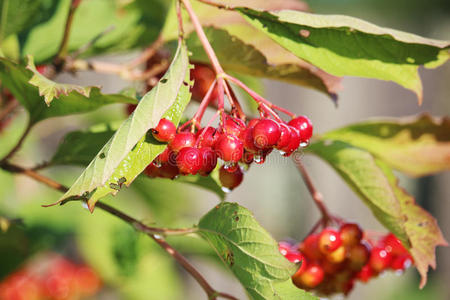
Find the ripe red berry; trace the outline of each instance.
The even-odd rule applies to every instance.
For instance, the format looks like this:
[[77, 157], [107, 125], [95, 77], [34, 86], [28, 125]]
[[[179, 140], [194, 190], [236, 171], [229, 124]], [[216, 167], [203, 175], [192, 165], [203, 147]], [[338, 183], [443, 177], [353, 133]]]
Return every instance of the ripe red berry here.
[[280, 150], [289, 145], [291, 139], [291, 135], [289, 126], [287, 124], [283, 123], [279, 123], [280, 133], [280, 137], [276, 145], [276, 148]]
[[319, 248], [322, 253], [325, 254], [331, 253], [341, 246], [342, 243], [338, 232], [332, 229], [325, 229], [320, 233], [318, 242], [319, 244]]
[[228, 189], [231, 190], [239, 186], [243, 179], [243, 174], [240, 168], [235, 168], [237, 169], [233, 172], [229, 172], [226, 168], [225, 170], [225, 166], [222, 166], [219, 170], [219, 179], [223, 187]]
[[284, 156], [288, 156], [292, 154], [298, 148], [300, 144], [300, 136], [299, 131], [295, 128], [291, 126], [289, 127], [290, 131], [290, 139], [289, 144], [281, 149], [279, 149], [285, 153]]
[[241, 119], [235, 118], [231, 116], [227, 116], [224, 121], [223, 126], [223, 132], [227, 133], [228, 134], [238, 136], [240, 135], [242, 131], [246, 129], [246, 125], [245, 124]]
[[[215, 73], [208, 65], [200, 63], [194, 63], [194, 68], [190, 72], [190, 77], [194, 80], [194, 84], [191, 89], [193, 99], [198, 100], [202, 100], [208, 91], [211, 85], [214, 81], [216, 77]], [[214, 101], [218, 97], [217, 85], [213, 90], [210, 98]]]
[[262, 151], [257, 147], [255, 146], [253, 138], [253, 128], [251, 127], [249, 127], [242, 131], [239, 137], [243, 144], [244, 149], [249, 152], [252, 153], [257, 153]]
[[244, 150], [242, 142], [235, 136], [226, 134], [222, 134], [219, 138], [215, 145], [215, 150], [219, 158], [227, 162], [232, 162], [236, 163], [242, 158], [243, 154], [243, 150]]
[[214, 145], [218, 139], [220, 135], [216, 129], [212, 127], [208, 126], [208, 127], [203, 128], [198, 131], [196, 136], [198, 140], [198, 146], [199, 148], [208, 147], [214, 147]]
[[310, 235], [300, 244], [299, 249], [308, 259], [313, 260], [320, 260], [323, 256], [319, 249], [319, 235], [315, 234], [311, 234], [313, 235]]
[[277, 122], [273, 120], [269, 119], [261, 119], [253, 128], [252, 136], [253, 136], [254, 143], [258, 148], [263, 149], [271, 147], [277, 144], [281, 134], [279, 126]]
[[408, 254], [403, 254], [393, 258], [390, 265], [391, 269], [398, 271], [402, 271], [406, 269], [412, 265], [412, 259], [410, 255]]
[[180, 150], [177, 156], [176, 161], [181, 174], [190, 174], [195, 175], [199, 171], [202, 166], [202, 157], [199, 149], [192, 147], [185, 147]]
[[158, 177], [165, 178], [174, 179], [180, 174], [180, 170], [179, 170], [177, 165], [168, 162], [166, 163], [162, 163], [160, 167], [159, 166], [159, 171]]
[[370, 266], [368, 265], [364, 265], [361, 270], [357, 273], [356, 277], [361, 281], [364, 282], [368, 282], [370, 278], [374, 276], [374, 274]]
[[160, 173], [159, 171], [160, 171], [159, 167], [157, 167], [153, 162], [149, 164], [144, 171], [144, 172], [148, 177], [153, 178], [159, 177]]
[[371, 254], [369, 260], [369, 264], [373, 271], [377, 272], [377, 273], [381, 272], [386, 269], [390, 265], [392, 258], [392, 256], [386, 249], [378, 247], [374, 247], [373, 249], [372, 247]]
[[289, 252], [285, 255], [284, 255], [286, 259], [293, 263], [300, 263], [303, 259], [303, 255], [301, 253], [297, 252]]
[[310, 120], [305, 116], [299, 116], [289, 121], [288, 125], [292, 126], [298, 129], [300, 134], [301, 143], [308, 143], [313, 133], [313, 126]]
[[370, 251], [367, 245], [361, 243], [361, 244], [354, 245], [350, 247], [349, 247], [348, 251], [349, 267], [353, 270], [359, 270], [368, 262], [370, 255]]
[[278, 248], [281, 254], [284, 256], [288, 253], [293, 251], [292, 250], [293, 246], [289, 242], [281, 241], [278, 244]]
[[199, 148], [202, 161], [202, 165], [199, 171], [199, 174], [203, 176], [207, 176], [208, 175], [213, 171], [217, 164], [217, 156], [214, 150], [210, 147]]
[[292, 278], [294, 284], [298, 286], [300, 288], [304, 288], [311, 289], [317, 286], [323, 281], [324, 277], [325, 274], [323, 270], [319, 265], [315, 264], [308, 264], [308, 265], [304, 271], [300, 273], [296, 273]]
[[252, 128], [261, 120], [259, 119], [253, 119], [249, 121], [247, 127], [248, 128]]
[[385, 248], [386, 250], [394, 255], [396, 255], [407, 254], [408, 252], [401, 242], [394, 234], [390, 233], [384, 237], [380, 243], [380, 246]]
[[192, 147], [195, 145], [196, 139], [195, 135], [193, 133], [189, 132], [181, 132], [176, 134], [172, 141], [169, 142], [169, 146], [171, 150], [177, 153], [183, 148], [188, 147]]
[[363, 236], [363, 233], [361, 229], [357, 224], [353, 223], [347, 223], [343, 225], [342, 225], [340, 229], [340, 237], [343, 245], [347, 246], [351, 246], [356, 245], [359, 243]]
[[155, 139], [161, 142], [169, 142], [174, 139], [174, 138], [176, 134], [176, 128], [174, 124], [169, 120], [164, 118], [162, 118], [156, 127], [152, 129], [152, 133]]

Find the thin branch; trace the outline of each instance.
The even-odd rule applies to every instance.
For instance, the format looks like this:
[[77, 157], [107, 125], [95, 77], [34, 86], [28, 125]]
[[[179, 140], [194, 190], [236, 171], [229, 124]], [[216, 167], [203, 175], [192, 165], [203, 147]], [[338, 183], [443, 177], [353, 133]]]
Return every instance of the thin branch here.
[[[168, 235], [193, 233], [197, 231], [197, 228], [183, 229], [169, 229], [149, 227], [136, 219], [102, 202], [97, 202], [96, 206], [101, 209], [119, 218], [133, 226], [137, 230], [146, 234], [151, 238], [170, 255], [196, 280], [206, 293], [209, 299], [217, 299], [218, 296], [226, 299], [237, 300], [234, 296], [216, 291], [199, 272], [186, 258], [165, 241], [162, 235]], [[17, 173], [26, 175], [54, 189], [64, 193], [68, 191], [67, 187], [55, 181], [32, 170], [26, 169], [22, 167], [4, 162], [0, 162], [0, 168], [13, 173]]]
[[179, 42], [180, 42], [184, 40], [184, 34], [183, 21], [181, 9], [181, 0], [177, 0], [176, 3], [176, 11], [178, 24], [179, 38]]
[[19, 102], [15, 99], [14, 99], [10, 101], [9, 101], [6, 105], [3, 110], [0, 111], [0, 122], [1, 122], [12, 112], [19, 106]]
[[62, 40], [54, 62], [55, 67], [57, 70], [61, 70], [65, 62], [66, 57], [68, 53], [68, 47], [70, 34], [73, 21], [73, 18], [76, 10], [80, 4], [82, 0], [72, 0], [70, 6], [65, 26]]
[[32, 127], [31, 121], [30, 123], [29, 121], [25, 129], [25, 130], [15, 146], [11, 149], [9, 153], [4, 156], [1, 161], [3, 162], [7, 160], [13, 156], [21, 147], [24, 141], [28, 135]]
[[323, 201], [323, 197], [321, 193], [317, 190], [312, 180], [300, 159], [293, 159], [293, 160], [297, 167], [316, 205], [321, 213], [322, 217], [322, 222], [325, 227], [327, 225], [329, 221], [333, 220], [333, 218], [329, 213]]
[[215, 2], [216, 1], [206, 0], [197, 0], [200, 2], [208, 5], [213, 6], [220, 9], [230, 10], [234, 10], [234, 7], [229, 5], [224, 4]]

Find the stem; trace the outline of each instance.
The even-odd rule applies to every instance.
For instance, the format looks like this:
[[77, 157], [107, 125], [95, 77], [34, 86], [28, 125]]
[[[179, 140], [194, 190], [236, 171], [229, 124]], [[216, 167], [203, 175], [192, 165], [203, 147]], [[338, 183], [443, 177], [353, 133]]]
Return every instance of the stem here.
[[21, 147], [24, 141], [28, 135], [32, 127], [31, 123], [29, 121], [25, 129], [25, 130], [15, 146], [12, 148], [8, 154], [7, 153], [0, 162], [4, 162], [13, 156]]
[[333, 220], [333, 218], [329, 213], [323, 201], [323, 197], [321, 193], [316, 189], [314, 184], [312, 180], [300, 159], [298, 160], [293, 159], [293, 160], [297, 167], [311, 195], [314, 202], [318, 208], [321, 213], [322, 217], [322, 222], [325, 227], [327, 225], [329, 221]]
[[177, 0], [176, 3], [176, 11], [178, 24], [179, 36], [179, 42], [183, 41], [184, 37], [183, 21], [182, 16], [181, 8], [181, 4], [180, 0]]
[[277, 110], [286, 114], [293, 118], [297, 115], [283, 108], [273, 104], [248, 87], [242, 82], [236, 78], [228, 74], [224, 74], [223, 76], [227, 79], [233, 82], [247, 92], [255, 101], [259, 103], [263, 103], [269, 107]]
[[[237, 300], [234, 296], [216, 291], [206, 280], [193, 265], [191, 265], [187, 259], [163, 239], [159, 234], [169, 235], [193, 233], [197, 231], [197, 228], [183, 229], [169, 229], [149, 227], [136, 219], [102, 202], [97, 202], [96, 206], [105, 211], [119, 218], [133, 226], [137, 230], [146, 234], [150, 237], [169, 254], [196, 280], [206, 293], [209, 299], [217, 299], [218, 296], [226, 299]], [[68, 191], [67, 187], [45, 176], [41, 175], [34, 171], [2, 161], [0, 164], [0, 168], [1, 168], [12, 173], [18, 173], [26, 175], [54, 189], [64, 193]]]
[[227, 82], [225, 82], [224, 88], [225, 86], [225, 91], [227, 95], [230, 100], [232, 107], [232, 112], [234, 108], [236, 110], [238, 114], [240, 119], [242, 119], [245, 123], [246, 117], [246, 116], [242, 109], [242, 108], [236, 96], [229, 83]]
[[67, 55], [68, 53], [68, 46], [71, 29], [75, 12], [81, 2], [81, 0], [72, 0], [70, 6], [64, 30], [63, 38], [60, 45], [58, 52], [54, 61], [55, 68], [58, 70], [61, 70], [64, 63]]
[[194, 122], [196, 123], [200, 123], [207, 108], [211, 100], [211, 95], [217, 83], [217, 80], [214, 80], [204, 97], [200, 104], [200, 105], [196, 113], [193, 118]]
[[206, 0], [197, 0], [200, 2], [208, 5], [213, 6], [220, 9], [230, 10], [234, 10], [234, 6], [232, 6], [215, 2], [216, 1]]

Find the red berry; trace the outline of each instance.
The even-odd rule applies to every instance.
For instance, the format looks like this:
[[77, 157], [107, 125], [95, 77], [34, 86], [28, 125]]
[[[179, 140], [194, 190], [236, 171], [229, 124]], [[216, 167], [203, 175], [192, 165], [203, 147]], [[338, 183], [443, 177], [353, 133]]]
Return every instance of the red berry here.
[[217, 164], [217, 156], [214, 150], [210, 147], [199, 148], [202, 161], [202, 165], [199, 171], [199, 175], [206, 176], [213, 171]]
[[241, 119], [235, 118], [231, 116], [227, 116], [225, 119], [223, 126], [223, 132], [227, 133], [228, 134], [238, 136], [240, 135], [242, 131], [246, 129], [246, 125], [245, 124]]
[[195, 175], [202, 167], [202, 157], [199, 149], [192, 147], [185, 147], [180, 150], [177, 156], [176, 161], [181, 174], [191, 174]]
[[249, 121], [247, 127], [248, 128], [252, 128], [261, 120], [259, 119], [253, 119]]
[[402, 271], [406, 269], [412, 265], [412, 259], [410, 255], [408, 254], [403, 254], [393, 258], [390, 265], [391, 269], [398, 271]]
[[315, 234], [311, 234], [313, 235], [310, 235], [300, 244], [299, 249], [308, 259], [313, 260], [318, 260], [322, 258], [323, 256], [319, 249], [319, 235]]
[[299, 116], [289, 121], [288, 125], [292, 126], [299, 130], [300, 135], [301, 143], [305, 143], [309, 142], [310, 138], [312, 137], [313, 131], [313, 126], [310, 120], [305, 116]]
[[161, 142], [169, 142], [173, 140], [176, 134], [176, 128], [174, 124], [169, 120], [168, 119], [162, 118], [156, 127], [152, 129], [152, 133], [155, 139]]
[[392, 259], [392, 256], [386, 249], [378, 247], [374, 247], [371, 252], [371, 254], [369, 260], [369, 264], [372, 269], [377, 273], [381, 272], [387, 268], [390, 264]]
[[176, 134], [172, 141], [169, 142], [169, 146], [171, 150], [177, 153], [183, 148], [188, 147], [192, 147], [195, 145], [196, 139], [195, 135], [193, 133], [189, 132], [181, 132]]
[[237, 168], [234, 172], [230, 172], [224, 168], [226, 166], [222, 166], [219, 170], [219, 178], [222, 185], [224, 187], [230, 190], [234, 189], [235, 187], [239, 186], [243, 179], [243, 174], [240, 168]]
[[408, 252], [401, 242], [394, 234], [390, 233], [389, 234], [385, 236], [382, 240], [380, 244], [380, 246], [385, 248], [386, 250], [394, 255], [396, 255], [407, 254]]
[[[192, 97], [196, 100], [202, 100], [207, 93], [211, 85], [214, 81], [216, 79], [216, 75], [213, 69], [211, 69], [208, 65], [200, 63], [194, 63], [194, 68], [190, 72], [191, 78], [195, 81], [191, 89]], [[211, 99], [214, 100], [218, 97], [217, 85], [213, 91], [211, 95]]]
[[357, 273], [356, 277], [361, 281], [364, 282], [368, 282], [370, 278], [374, 276], [373, 272], [370, 266], [368, 265], [364, 265], [361, 270]]
[[245, 150], [251, 153], [257, 153], [262, 151], [257, 147], [255, 146], [253, 138], [253, 129], [252, 127], [248, 127], [248, 128], [241, 132], [240, 136], [239, 136], [242, 142], [243, 142], [243, 146]]
[[175, 179], [180, 173], [180, 170], [179, 170], [177, 165], [168, 162], [166, 163], [162, 163], [160, 167], [158, 173], [159, 171], [158, 177], [171, 179]]
[[280, 133], [280, 137], [276, 145], [276, 148], [280, 150], [289, 145], [291, 139], [291, 135], [289, 126], [287, 124], [283, 123], [279, 123]]
[[273, 120], [269, 119], [261, 119], [253, 128], [252, 136], [253, 136], [254, 143], [258, 148], [263, 149], [271, 147], [277, 144], [281, 134], [279, 126], [277, 122]]
[[223, 160], [227, 162], [238, 162], [242, 158], [243, 154], [243, 145], [241, 141], [235, 136], [226, 134], [222, 134], [219, 138], [215, 145], [215, 150], [218, 156]]
[[291, 155], [299, 146], [300, 144], [300, 138], [299, 131], [295, 128], [291, 126], [289, 127], [290, 131], [290, 139], [289, 144], [281, 149], [279, 149], [285, 153], [284, 155], [287, 156]]
[[320, 233], [319, 238], [319, 248], [322, 253], [325, 254], [331, 253], [341, 246], [342, 243], [338, 232], [332, 229], [325, 229]]
[[292, 245], [289, 243], [284, 241], [280, 241], [278, 244], [278, 248], [281, 254], [284, 256], [290, 252], [292, 252]]
[[144, 171], [144, 172], [148, 177], [152, 178], [159, 177], [160, 173], [160, 169], [161, 168], [157, 167], [153, 162], [149, 164]]
[[220, 135], [216, 129], [212, 127], [208, 126], [208, 127], [203, 128], [198, 131], [196, 136], [198, 140], [198, 146], [199, 148], [208, 147], [214, 147], [214, 145], [218, 139]]
[[348, 246], [350, 246], [357, 245], [360, 241], [362, 239], [363, 233], [361, 229], [357, 224], [351, 223], [347, 223], [343, 225], [342, 225], [340, 229], [340, 237], [343, 245]]
[[293, 263], [300, 263], [303, 259], [303, 255], [301, 253], [297, 252], [289, 252], [285, 255], [284, 255], [286, 259]]
[[315, 264], [309, 264], [303, 272], [294, 274], [292, 278], [294, 284], [298, 286], [300, 288], [304, 288], [311, 289], [317, 286], [323, 281], [324, 277], [325, 274], [323, 270], [319, 265]]
[[366, 265], [369, 259], [370, 255], [370, 251], [368, 247], [364, 244], [358, 244], [350, 247], [348, 251], [349, 267], [353, 270], [359, 270], [365, 265]]

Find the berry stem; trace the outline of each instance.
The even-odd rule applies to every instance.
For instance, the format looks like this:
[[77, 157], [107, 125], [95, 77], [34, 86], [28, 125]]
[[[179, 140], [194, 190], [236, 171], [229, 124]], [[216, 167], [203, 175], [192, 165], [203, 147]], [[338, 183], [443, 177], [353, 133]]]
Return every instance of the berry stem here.
[[304, 166], [301, 160], [293, 158], [293, 160], [297, 167], [311, 195], [314, 202], [318, 208], [321, 214], [322, 218], [322, 223], [325, 228], [329, 222], [333, 220], [333, 217], [329, 214], [328, 210], [323, 201], [323, 197], [321, 193], [317, 190], [312, 180]]
[[[199, 230], [195, 228], [187, 229], [169, 229], [149, 227], [136, 219], [102, 202], [97, 202], [96, 206], [101, 209], [119, 218], [133, 226], [137, 230], [146, 234], [151, 238], [180, 264], [199, 284], [203, 288], [209, 299], [217, 299], [218, 296], [226, 299], [237, 300], [234, 296], [224, 293], [216, 291], [190, 262], [180, 253], [169, 244], [165, 240], [161, 235], [176, 234], [183, 234], [194, 233]], [[7, 163], [8, 162], [0, 162], [0, 168], [6, 171], [23, 174], [54, 189], [63, 192], [63, 193], [68, 191], [67, 187], [55, 181], [32, 170], [23, 168], [23, 167]]]
[[246, 118], [246, 116], [242, 109], [242, 108], [234, 93], [234, 92], [228, 82], [225, 82], [225, 91], [232, 104], [232, 113], [234, 109], [237, 111], [239, 118], [245, 122]]
[[193, 121], [196, 123], [200, 123], [207, 108], [211, 100], [211, 95], [217, 83], [217, 80], [214, 80], [201, 102], [199, 107], [196, 113], [193, 118]]
[[247, 92], [258, 104], [262, 103], [266, 105], [267, 107], [272, 108], [286, 114], [287, 115], [293, 118], [297, 116], [296, 115], [288, 110], [273, 104], [248, 87], [242, 82], [236, 78], [228, 74], [224, 74], [223, 76], [237, 85]]

